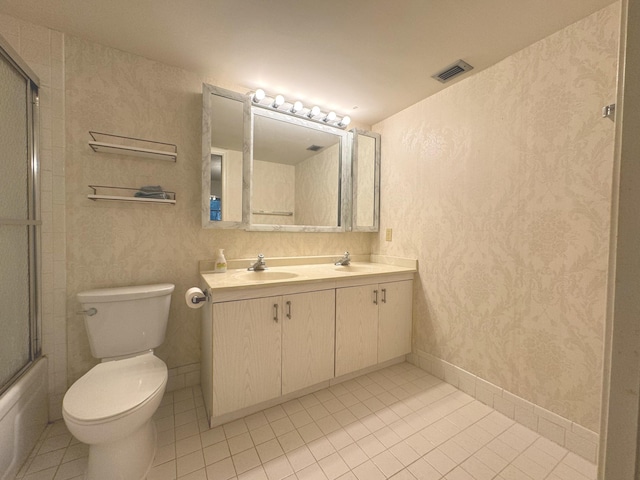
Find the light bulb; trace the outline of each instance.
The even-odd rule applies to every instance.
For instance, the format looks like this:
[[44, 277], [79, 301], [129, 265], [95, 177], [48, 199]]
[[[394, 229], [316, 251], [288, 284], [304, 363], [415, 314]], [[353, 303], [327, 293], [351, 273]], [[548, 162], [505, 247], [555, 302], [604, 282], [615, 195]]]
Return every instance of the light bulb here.
[[325, 122], [330, 122], [335, 120], [336, 116], [335, 112], [331, 111], [330, 111], [323, 120]]
[[318, 106], [314, 106], [310, 111], [308, 115], [309, 118], [312, 118], [320, 114], [320, 109]]
[[351, 122], [351, 118], [348, 116], [344, 116], [338, 125], [342, 127], [344, 127], [348, 126]]
[[283, 104], [285, 100], [283, 96], [281, 95], [277, 95], [272, 106], [272, 107], [277, 109], [278, 108]]
[[253, 101], [257, 103], [258, 103], [265, 98], [265, 94], [264, 90], [260, 89], [257, 89], [254, 94], [253, 97]]
[[302, 102], [298, 101], [296, 101], [293, 105], [292, 110], [291, 108], [291, 113], [298, 113], [304, 108]]

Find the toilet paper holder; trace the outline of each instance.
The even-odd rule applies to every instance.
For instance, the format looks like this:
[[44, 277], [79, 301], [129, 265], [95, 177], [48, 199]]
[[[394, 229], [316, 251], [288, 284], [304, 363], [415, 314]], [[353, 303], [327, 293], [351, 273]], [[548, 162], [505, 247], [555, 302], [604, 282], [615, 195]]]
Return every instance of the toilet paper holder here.
[[191, 298], [191, 303], [196, 304], [209, 300], [210, 296], [209, 290], [205, 289], [203, 292], [204, 295]]

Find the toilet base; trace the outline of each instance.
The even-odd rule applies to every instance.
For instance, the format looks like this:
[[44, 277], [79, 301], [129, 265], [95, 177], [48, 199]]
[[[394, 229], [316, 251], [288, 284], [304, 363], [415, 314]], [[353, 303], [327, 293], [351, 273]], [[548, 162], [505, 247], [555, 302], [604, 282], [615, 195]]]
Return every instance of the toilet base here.
[[125, 438], [111, 443], [90, 445], [87, 471], [85, 475], [85, 480], [141, 480], [145, 479], [152, 465], [155, 456], [157, 435], [154, 421], [150, 419], [137, 430]]

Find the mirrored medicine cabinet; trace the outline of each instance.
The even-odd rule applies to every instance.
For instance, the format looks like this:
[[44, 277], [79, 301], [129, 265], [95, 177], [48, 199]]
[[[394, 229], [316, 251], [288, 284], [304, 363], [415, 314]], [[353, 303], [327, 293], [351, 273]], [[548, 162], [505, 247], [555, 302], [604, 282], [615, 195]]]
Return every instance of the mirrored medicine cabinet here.
[[357, 129], [348, 131], [268, 108], [252, 105], [251, 97], [203, 83], [202, 203], [201, 208], [203, 228], [237, 228], [255, 231], [328, 232], [361, 231], [377, 231], [379, 214], [380, 135]]

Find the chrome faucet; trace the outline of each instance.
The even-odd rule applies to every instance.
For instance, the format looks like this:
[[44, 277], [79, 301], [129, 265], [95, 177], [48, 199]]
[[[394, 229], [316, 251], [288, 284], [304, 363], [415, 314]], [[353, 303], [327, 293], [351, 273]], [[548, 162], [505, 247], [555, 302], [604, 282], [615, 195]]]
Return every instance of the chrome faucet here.
[[349, 265], [351, 260], [350, 255], [348, 251], [346, 251], [342, 257], [338, 260], [335, 263], [335, 265], [343, 266], [347, 266]]
[[262, 271], [267, 269], [263, 254], [259, 254], [256, 262], [247, 269], [247, 270], [252, 271]]

